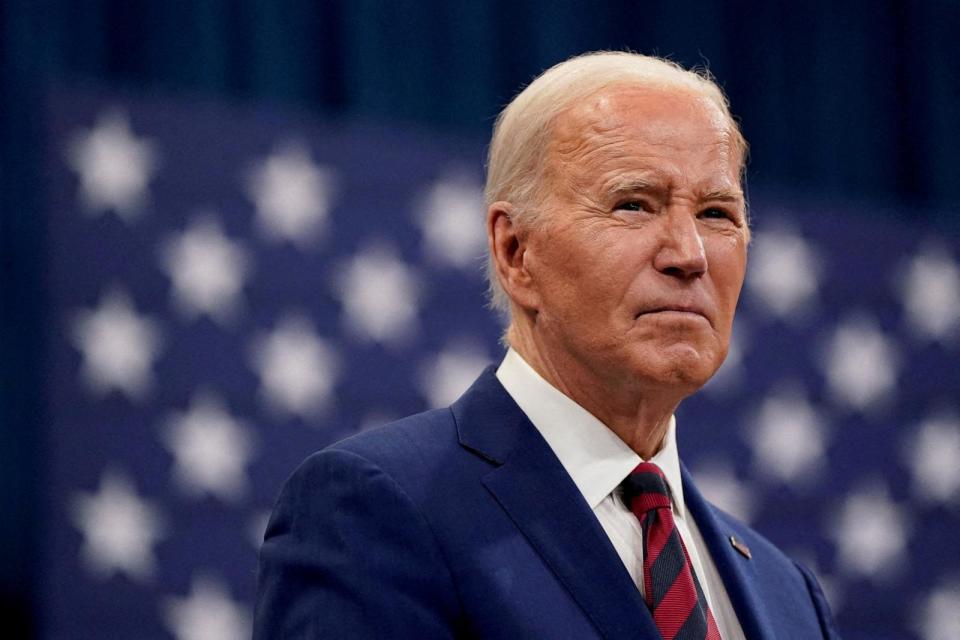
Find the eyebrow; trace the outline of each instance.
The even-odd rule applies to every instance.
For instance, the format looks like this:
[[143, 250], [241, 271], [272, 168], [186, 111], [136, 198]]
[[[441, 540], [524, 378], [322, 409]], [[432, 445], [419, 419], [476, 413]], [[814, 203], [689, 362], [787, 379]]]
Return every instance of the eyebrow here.
[[615, 180], [609, 185], [608, 192], [614, 195], [638, 192], [660, 192], [665, 191], [664, 187], [647, 180], [640, 178], [628, 177], [630, 178], [619, 178]]
[[[670, 190], [661, 185], [642, 178], [628, 177], [614, 180], [610, 185], [608, 192], [612, 195], [641, 192], [654, 193], [661, 193]], [[715, 201], [738, 204], [745, 201], [743, 192], [739, 190], [715, 189], [697, 195], [701, 201]]]
[[717, 201], [733, 203], [739, 203], [744, 201], [744, 196], [741, 191], [719, 190], [714, 190], [701, 194], [700, 198], [705, 201]]

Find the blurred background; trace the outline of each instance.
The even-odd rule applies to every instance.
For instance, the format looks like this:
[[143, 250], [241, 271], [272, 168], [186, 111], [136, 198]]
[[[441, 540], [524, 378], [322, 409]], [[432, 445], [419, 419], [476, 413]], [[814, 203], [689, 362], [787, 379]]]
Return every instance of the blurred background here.
[[486, 364], [499, 361], [498, 322], [485, 308], [481, 272], [483, 155], [494, 116], [519, 88], [544, 69], [580, 51], [626, 48], [708, 68], [728, 94], [751, 147], [748, 183], [756, 235], [732, 353], [717, 379], [679, 410], [681, 452], [710, 498], [746, 520], [819, 574], [846, 638], [960, 638], [960, 369], [960, 175], [956, 151], [960, 146], [960, 5], [951, 0], [765, 2], [317, 1], [4, 0], [0, 6], [0, 528], [0, 611], [8, 637], [228, 639], [249, 634], [258, 539], [282, 481], [308, 453], [350, 433], [454, 399]]

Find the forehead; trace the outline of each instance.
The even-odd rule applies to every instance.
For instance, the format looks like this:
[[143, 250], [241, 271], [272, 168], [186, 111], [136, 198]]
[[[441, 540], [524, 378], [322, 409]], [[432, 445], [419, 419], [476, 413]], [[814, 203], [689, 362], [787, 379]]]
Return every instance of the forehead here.
[[742, 158], [727, 116], [712, 99], [685, 88], [615, 87], [598, 91], [560, 114], [554, 122], [548, 153], [554, 170], [569, 174], [634, 170], [685, 174], [679, 177], [738, 182]]

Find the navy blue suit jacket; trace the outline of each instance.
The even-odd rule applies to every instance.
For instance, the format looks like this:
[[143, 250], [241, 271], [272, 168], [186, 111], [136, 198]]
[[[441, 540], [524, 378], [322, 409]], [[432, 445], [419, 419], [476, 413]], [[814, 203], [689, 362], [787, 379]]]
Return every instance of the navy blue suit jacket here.
[[[551, 449], [497, 380], [491, 367], [452, 407], [410, 417], [377, 430], [361, 433], [311, 456], [287, 482], [269, 524], [261, 551], [254, 638], [326, 638], [640, 639], [660, 637], [639, 592], [595, 516]], [[826, 602], [814, 578], [755, 532], [708, 504], [683, 470], [684, 496], [723, 580], [748, 640], [837, 638]], [[753, 551], [750, 560], [730, 546], [733, 534]]]

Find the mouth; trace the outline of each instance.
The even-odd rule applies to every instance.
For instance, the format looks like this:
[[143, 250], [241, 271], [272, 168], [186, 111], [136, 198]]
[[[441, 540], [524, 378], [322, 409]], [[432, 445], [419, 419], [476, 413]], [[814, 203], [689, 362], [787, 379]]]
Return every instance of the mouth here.
[[673, 312], [680, 313], [689, 313], [704, 316], [706, 315], [700, 307], [692, 305], [669, 305], [652, 308], [644, 311], [639, 315], [643, 315], [653, 313]]
[[709, 322], [709, 319], [703, 309], [697, 306], [691, 305], [667, 305], [644, 310], [637, 316], [640, 317], [650, 315], [675, 316], [678, 318], [700, 318]]

